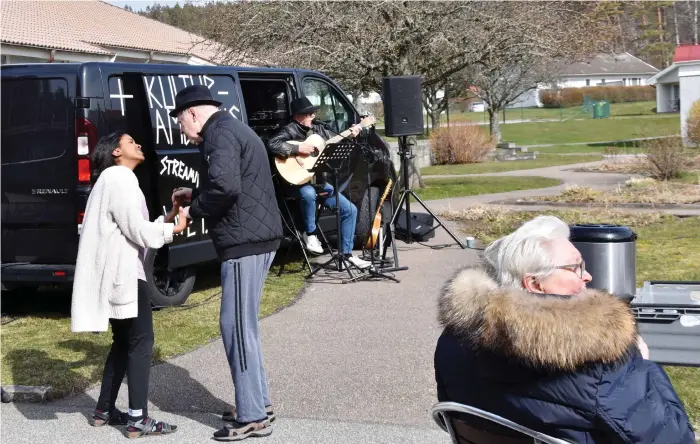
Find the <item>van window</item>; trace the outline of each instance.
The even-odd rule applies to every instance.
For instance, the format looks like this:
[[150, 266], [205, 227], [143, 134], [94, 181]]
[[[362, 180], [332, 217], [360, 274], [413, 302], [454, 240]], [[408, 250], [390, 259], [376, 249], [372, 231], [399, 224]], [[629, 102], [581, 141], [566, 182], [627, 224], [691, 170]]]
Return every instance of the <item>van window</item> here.
[[290, 118], [289, 112], [290, 94], [289, 87], [286, 81], [282, 79], [241, 79], [241, 88], [247, 116], [248, 124], [261, 138], [265, 142], [280, 128], [288, 123]]
[[74, 144], [74, 108], [68, 92], [68, 82], [64, 79], [3, 79], [1, 91], [1, 125], [2, 165], [8, 164], [44, 160], [62, 156]]
[[317, 118], [332, 128], [335, 132], [339, 133], [349, 128], [353, 114], [352, 110], [345, 100], [341, 99], [340, 95], [325, 82], [319, 79], [308, 77], [304, 79], [303, 86], [304, 95], [315, 105], [320, 106], [317, 112]]

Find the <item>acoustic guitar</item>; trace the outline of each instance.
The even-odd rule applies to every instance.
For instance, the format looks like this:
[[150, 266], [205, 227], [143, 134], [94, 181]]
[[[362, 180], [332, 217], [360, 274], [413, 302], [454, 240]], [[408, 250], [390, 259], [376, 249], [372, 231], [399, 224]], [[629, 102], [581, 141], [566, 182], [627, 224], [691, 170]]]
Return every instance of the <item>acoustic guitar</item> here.
[[[291, 184], [296, 185], [301, 185], [309, 182], [313, 178], [314, 174], [309, 171], [314, 167], [317, 160], [323, 151], [326, 145], [336, 143], [352, 135], [349, 129], [326, 141], [318, 134], [313, 134], [303, 141], [289, 141], [288, 143], [295, 145], [300, 145], [307, 142], [316, 148], [315, 152], [308, 156], [289, 156], [286, 160], [275, 156], [275, 162], [277, 170], [282, 177]], [[376, 120], [374, 116], [367, 116], [360, 121], [359, 125], [363, 128], [374, 125]], [[297, 157], [301, 161], [301, 165], [297, 160]]]
[[385, 189], [380, 199], [374, 219], [372, 225], [371, 235], [369, 237], [366, 244], [366, 248], [374, 248], [378, 239], [381, 226], [382, 217], [381, 212], [382, 206], [391, 188], [392, 184], [392, 179], [389, 179]]

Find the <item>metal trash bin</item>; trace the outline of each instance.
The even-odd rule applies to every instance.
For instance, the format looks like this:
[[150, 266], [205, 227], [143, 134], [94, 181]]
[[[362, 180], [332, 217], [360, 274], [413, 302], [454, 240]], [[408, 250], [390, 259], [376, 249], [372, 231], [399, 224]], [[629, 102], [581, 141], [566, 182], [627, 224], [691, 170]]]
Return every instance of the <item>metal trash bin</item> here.
[[579, 251], [585, 263], [585, 268], [592, 276], [592, 280], [588, 285], [588, 287], [607, 291], [628, 302], [634, 298], [636, 293], [636, 242], [637, 236], [629, 227], [609, 224], [575, 224], [570, 226], [570, 240]]

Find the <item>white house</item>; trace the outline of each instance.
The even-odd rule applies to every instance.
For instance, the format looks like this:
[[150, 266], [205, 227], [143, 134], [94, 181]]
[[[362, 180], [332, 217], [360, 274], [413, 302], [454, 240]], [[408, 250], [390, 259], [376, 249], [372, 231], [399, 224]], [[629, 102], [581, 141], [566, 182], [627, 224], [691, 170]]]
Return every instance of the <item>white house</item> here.
[[686, 123], [690, 109], [695, 102], [700, 99], [700, 45], [684, 45], [676, 48], [673, 64], [649, 79], [649, 83], [656, 86], [657, 112], [680, 112], [680, 129], [685, 142], [687, 143], [686, 132]]
[[[596, 86], [611, 86], [615, 85], [632, 86], [647, 85], [650, 78], [660, 71], [655, 67], [626, 52], [621, 54], [600, 54], [588, 62], [575, 63], [567, 66], [562, 70], [557, 81], [557, 88], [572, 88]], [[537, 88], [522, 95], [509, 107], [513, 108], [542, 106], [539, 97], [539, 90], [550, 88], [550, 85], [538, 85]]]
[[92, 61], [146, 63], [175, 63], [201, 65], [212, 65], [215, 54], [207, 47], [197, 44], [202, 38], [175, 27], [150, 19], [98, 0], [62, 1], [37, 1], [5, 0], [1, 3], [0, 32], [1, 64], [13, 63], [80, 62]]

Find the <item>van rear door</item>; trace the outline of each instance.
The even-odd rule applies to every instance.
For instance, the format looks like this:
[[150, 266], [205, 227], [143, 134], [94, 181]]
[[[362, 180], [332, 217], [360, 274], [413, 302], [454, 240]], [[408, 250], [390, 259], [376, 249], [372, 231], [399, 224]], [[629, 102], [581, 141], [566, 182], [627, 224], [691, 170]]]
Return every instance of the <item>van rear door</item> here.
[[75, 105], [77, 75], [62, 68], [42, 75], [42, 71], [29, 70], [26, 66], [15, 68], [3, 68], [0, 94], [2, 114], [1, 150], [2, 218], [2, 261], [4, 266], [11, 264], [74, 264], [78, 248], [76, 187], [78, 181]]

